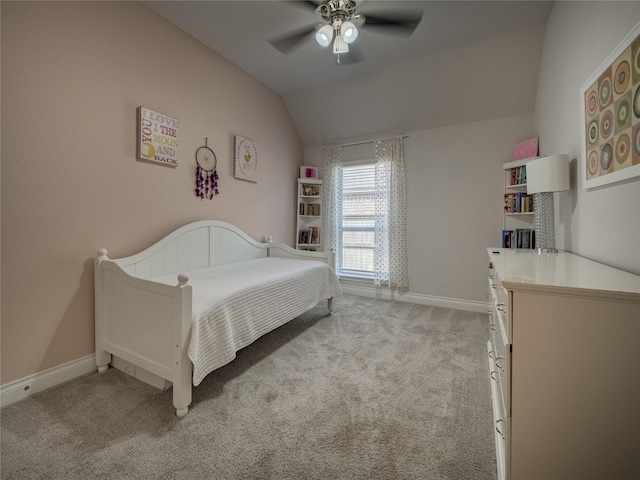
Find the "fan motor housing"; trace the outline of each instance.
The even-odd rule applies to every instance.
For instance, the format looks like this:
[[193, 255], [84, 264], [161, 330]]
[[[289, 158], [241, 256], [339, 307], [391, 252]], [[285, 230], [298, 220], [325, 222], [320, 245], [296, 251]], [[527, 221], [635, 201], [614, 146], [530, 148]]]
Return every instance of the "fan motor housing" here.
[[317, 7], [316, 12], [322, 16], [325, 21], [331, 23], [335, 20], [345, 21], [349, 19], [355, 14], [356, 4], [355, 0], [330, 0], [324, 3], [323, 3]]

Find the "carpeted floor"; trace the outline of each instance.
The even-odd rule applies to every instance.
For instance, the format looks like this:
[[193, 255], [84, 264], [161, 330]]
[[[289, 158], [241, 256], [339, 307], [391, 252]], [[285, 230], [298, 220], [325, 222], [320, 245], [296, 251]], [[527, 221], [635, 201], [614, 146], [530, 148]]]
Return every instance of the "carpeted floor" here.
[[176, 418], [172, 404], [171, 391], [161, 392], [112, 368], [104, 374], [90, 374], [33, 396], [1, 410], [0, 470], [2, 479], [319, 479], [356, 479], [495, 480], [496, 472], [490, 393], [486, 357], [487, 315], [346, 295], [336, 299], [334, 316], [328, 316], [325, 302], [240, 351], [235, 361], [209, 375], [194, 391], [194, 399], [187, 417]]

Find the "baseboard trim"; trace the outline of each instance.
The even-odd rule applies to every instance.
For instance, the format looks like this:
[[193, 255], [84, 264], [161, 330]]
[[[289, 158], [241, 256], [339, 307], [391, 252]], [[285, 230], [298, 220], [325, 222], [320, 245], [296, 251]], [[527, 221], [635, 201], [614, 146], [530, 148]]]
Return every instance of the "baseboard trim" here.
[[9, 405], [29, 397], [29, 396], [96, 370], [95, 355], [92, 354], [87, 356], [21, 379], [0, 386], [0, 408]]
[[342, 284], [343, 293], [375, 298], [413, 303], [467, 311], [479, 313], [487, 313], [490, 303], [442, 297], [433, 296], [411, 293], [400, 293], [388, 289], [371, 286], [364, 286], [346, 285]]

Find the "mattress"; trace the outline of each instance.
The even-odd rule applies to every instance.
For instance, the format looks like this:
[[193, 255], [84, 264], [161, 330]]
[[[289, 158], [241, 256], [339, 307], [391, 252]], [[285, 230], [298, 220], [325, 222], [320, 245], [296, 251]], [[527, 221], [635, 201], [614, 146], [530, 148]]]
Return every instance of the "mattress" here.
[[[320, 301], [341, 294], [341, 287], [334, 271], [322, 261], [269, 257], [240, 262], [208, 269], [187, 272], [192, 290], [192, 330], [188, 354], [193, 364], [193, 384], [197, 386], [208, 373], [232, 361], [236, 356], [236, 352], [272, 330], [293, 319], [313, 307]], [[176, 285], [176, 275], [152, 278], [155, 281], [172, 285]]]

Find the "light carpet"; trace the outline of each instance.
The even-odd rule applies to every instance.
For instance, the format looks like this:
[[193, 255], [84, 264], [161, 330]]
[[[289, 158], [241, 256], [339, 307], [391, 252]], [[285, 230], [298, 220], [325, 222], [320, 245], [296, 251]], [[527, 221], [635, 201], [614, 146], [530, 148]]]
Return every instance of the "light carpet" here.
[[0, 478], [4, 479], [356, 479], [496, 480], [496, 468], [486, 346], [488, 320], [486, 315], [421, 305], [345, 295], [336, 299], [334, 315], [328, 316], [325, 302], [240, 351], [234, 361], [209, 375], [194, 391], [193, 402], [187, 417], [176, 418], [170, 391], [162, 392], [111, 368], [104, 374], [92, 373], [35, 395], [1, 410]]

